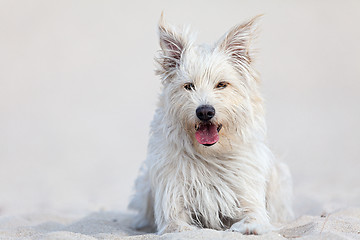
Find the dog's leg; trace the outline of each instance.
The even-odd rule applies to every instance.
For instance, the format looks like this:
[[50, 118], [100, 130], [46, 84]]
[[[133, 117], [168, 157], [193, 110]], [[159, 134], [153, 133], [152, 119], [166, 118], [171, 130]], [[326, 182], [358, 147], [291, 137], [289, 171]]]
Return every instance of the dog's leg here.
[[276, 163], [271, 170], [270, 178], [267, 187], [266, 205], [271, 221], [275, 223], [282, 223], [293, 219], [292, 202], [292, 181], [290, 172], [288, 168], [285, 164], [281, 163]]
[[272, 225], [271, 225], [269, 221], [262, 219], [256, 214], [249, 214], [241, 220], [235, 223], [231, 226], [230, 231], [239, 232], [243, 234], [249, 235], [253, 234], [254, 235], [260, 235], [268, 232], [274, 229]]
[[162, 234], [166, 233], [188, 231], [197, 229], [197, 227], [191, 225], [192, 220], [191, 219], [190, 212], [185, 209], [183, 205], [180, 197], [174, 201], [170, 199], [165, 200], [168, 203], [173, 203], [171, 204], [164, 204], [164, 198], [160, 201], [159, 199], [155, 200], [155, 219], [157, 226], [158, 234]]
[[231, 231], [240, 232], [240, 233], [250, 235], [248, 234], [260, 235], [268, 232], [272, 230], [274, 228], [273, 227], [270, 223], [266, 215], [266, 212], [257, 213], [253, 212], [254, 213], [249, 213], [245, 215], [245, 217], [241, 220], [233, 224], [230, 229]]
[[266, 208], [265, 196], [266, 190], [266, 183], [265, 179], [261, 180], [257, 180], [251, 179], [251, 181], [243, 181], [246, 183], [246, 187], [243, 188], [240, 198], [241, 207], [243, 211], [243, 215], [241, 218], [241, 220], [233, 224], [230, 229], [232, 231], [240, 232], [243, 234], [255, 234], [253, 235], [263, 234], [272, 230], [273, 228], [270, 223], [268, 214]]
[[153, 200], [151, 189], [149, 181], [149, 176], [147, 171], [143, 171], [143, 173], [137, 179], [135, 185], [136, 192], [131, 201], [128, 208], [138, 211], [138, 215], [134, 219], [132, 224], [134, 229], [138, 230], [147, 231], [152, 232], [150, 231], [155, 231], [154, 217]]
[[182, 219], [182, 217], [179, 217], [179, 219], [170, 221], [158, 226], [158, 234], [160, 235], [166, 233], [179, 232], [195, 230], [197, 229], [197, 227], [189, 224], [187, 220]]
[[135, 199], [131, 202], [133, 205], [138, 204], [137, 206], [132, 206], [132, 208], [139, 211], [132, 225], [137, 230], [149, 232], [154, 232], [155, 230], [154, 221], [154, 217], [153, 202], [150, 191], [146, 191], [138, 193], [137, 194], [136, 199]]

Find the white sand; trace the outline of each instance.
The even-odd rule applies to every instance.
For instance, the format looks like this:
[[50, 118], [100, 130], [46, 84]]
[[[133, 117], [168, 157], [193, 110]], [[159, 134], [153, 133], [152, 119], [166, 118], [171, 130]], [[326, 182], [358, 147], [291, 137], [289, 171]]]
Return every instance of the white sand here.
[[[149, 126], [154, 110], [160, 83], [153, 71], [153, 55], [159, 49], [155, 26], [163, 9], [171, 23], [192, 25], [199, 34], [199, 42], [213, 42], [233, 25], [259, 13], [265, 13], [258, 42], [259, 52], [258, 69], [262, 76], [271, 146], [278, 157], [288, 164], [294, 177], [295, 209], [298, 219], [277, 232], [260, 237], [242, 237], [253, 239], [303, 238], [308, 239], [359, 239], [360, 175], [360, 107], [360, 43], [360, 0], [306, 1], [263, 1], [239, 0], [220, 1], [190, 0], [176, 1], [158, 0], [154, 1], [22, 0], [0, 0], [0, 239], [177, 239], [184, 238], [213, 239], [242, 238], [240, 234], [207, 230], [160, 236], [136, 234], [128, 228], [129, 216], [115, 211], [125, 211], [139, 167], [145, 157]], [[319, 217], [324, 211], [330, 213], [327, 217]]]
[[303, 216], [295, 221], [283, 226], [280, 230], [259, 236], [247, 236], [237, 233], [205, 229], [194, 231], [166, 234], [159, 236], [154, 234], [137, 232], [133, 230], [128, 226], [132, 215], [113, 212], [97, 212], [80, 219], [72, 219], [51, 215], [37, 215], [18, 217], [0, 218], [0, 239], [15, 239], [19, 240], [34, 239], [63, 240], [61, 239], [82, 240], [109, 239], [109, 240], [132, 239], [219, 239], [285, 239], [289, 238], [304, 239], [360, 239], [360, 208], [350, 208], [330, 213], [325, 213], [321, 216]]

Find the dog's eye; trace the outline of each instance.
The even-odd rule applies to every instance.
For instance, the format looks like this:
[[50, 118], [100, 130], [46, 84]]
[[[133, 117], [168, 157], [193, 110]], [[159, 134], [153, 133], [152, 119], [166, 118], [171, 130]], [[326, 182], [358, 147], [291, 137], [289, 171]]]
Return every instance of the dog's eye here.
[[184, 86], [185, 89], [189, 91], [195, 90], [195, 87], [193, 83], [185, 83]]
[[228, 82], [222, 81], [223, 82], [219, 82], [216, 86], [216, 88], [221, 89], [227, 88], [226, 87], [230, 84]]

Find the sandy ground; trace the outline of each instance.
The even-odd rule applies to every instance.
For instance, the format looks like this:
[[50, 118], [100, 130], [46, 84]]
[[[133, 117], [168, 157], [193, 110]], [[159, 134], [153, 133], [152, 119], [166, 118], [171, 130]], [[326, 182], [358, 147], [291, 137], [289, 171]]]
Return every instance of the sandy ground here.
[[271, 240], [290, 239], [360, 239], [360, 208], [349, 208], [344, 210], [338, 211], [331, 213], [324, 213], [320, 216], [303, 216], [295, 221], [282, 227], [277, 231], [259, 236], [248, 236], [238, 233], [206, 229], [177, 233], [170, 233], [159, 236], [152, 233], [147, 233], [137, 232], [131, 229], [130, 224], [132, 216], [128, 214], [112, 212], [97, 212], [77, 220], [51, 215], [35, 215], [20, 217], [4, 218], [0, 219], [0, 239], [16, 239], [20, 240], [31, 239], [58, 240], [56, 239], [83, 240], [108, 239], [110, 240], [131, 239], [143, 240], [148, 239], [232, 239], [267, 239]]
[[[191, 25], [198, 34], [199, 42], [214, 42], [232, 26], [257, 14], [265, 13], [261, 25], [261, 33], [257, 43], [259, 51], [256, 65], [261, 75], [266, 103], [269, 141], [277, 157], [289, 165], [294, 179], [294, 205], [297, 219], [280, 230], [260, 238], [266, 239], [299, 238], [347, 239], [359, 237], [360, 177], [360, 107], [360, 27], [360, 2], [356, 0], [338, 1], [270, 1], [230, 0], [225, 2], [215, 1], [108, 1], [0, 0], [0, 239], [154, 239], [158, 238], [173, 239], [196, 237], [200, 239], [213, 239], [242, 238], [239, 234], [207, 230], [162, 236], [137, 234], [129, 229], [126, 208], [139, 167], [146, 155], [149, 125], [153, 115], [160, 83], [154, 73], [153, 55], [159, 49], [155, 26], [163, 9], [170, 23]], [[332, 214], [321, 217], [324, 212]]]

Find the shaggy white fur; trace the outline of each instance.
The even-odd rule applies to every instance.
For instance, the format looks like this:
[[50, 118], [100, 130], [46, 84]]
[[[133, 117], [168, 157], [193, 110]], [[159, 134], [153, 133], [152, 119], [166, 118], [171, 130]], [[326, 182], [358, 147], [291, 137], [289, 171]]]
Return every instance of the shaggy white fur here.
[[[157, 59], [158, 65], [157, 73], [161, 78], [163, 85], [162, 92], [152, 125], [147, 158], [142, 167], [141, 173], [136, 182], [136, 192], [129, 206], [140, 212], [134, 226], [139, 229], [144, 228], [157, 229], [158, 233], [181, 231], [201, 227], [217, 229], [228, 229], [246, 234], [261, 234], [273, 229], [273, 224], [289, 219], [292, 215], [291, 206], [291, 179], [287, 166], [275, 162], [266, 142], [266, 129], [262, 99], [259, 92], [259, 79], [252, 65], [250, 44], [254, 36], [257, 16], [248, 22], [234, 27], [214, 45], [195, 45], [192, 37], [187, 28], [181, 31], [169, 25], [161, 18], [159, 26], [161, 53]], [[200, 120], [196, 112], [200, 106], [211, 106], [215, 111], [210, 120]], [[199, 127], [212, 144], [205, 144], [198, 137]]]

